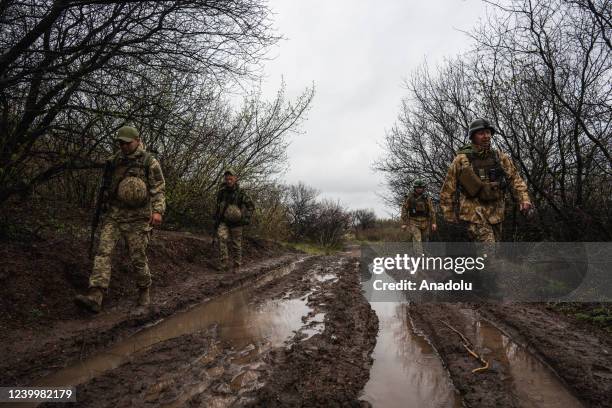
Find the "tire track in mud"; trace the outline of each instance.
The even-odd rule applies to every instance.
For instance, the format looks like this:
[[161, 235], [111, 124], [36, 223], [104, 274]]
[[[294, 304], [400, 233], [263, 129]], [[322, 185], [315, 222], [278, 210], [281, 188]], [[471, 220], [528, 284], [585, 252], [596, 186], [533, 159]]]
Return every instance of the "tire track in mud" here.
[[[342, 256], [309, 258], [297, 263], [290, 272], [276, 274], [271, 272], [258, 282], [206, 303], [220, 302], [217, 308], [207, 309], [205, 303], [183, 314], [194, 314], [177, 325], [185, 331], [172, 338], [155, 342], [127, 356], [125, 363], [105, 373], [94, 373], [92, 378], [77, 387], [77, 406], [165, 406], [321, 406], [357, 404], [357, 396], [368, 378], [377, 327], [376, 316], [360, 293], [356, 263]], [[155, 331], [155, 325], [135, 335], [147, 339], [146, 333]], [[196, 317], [199, 307], [207, 316]], [[195, 326], [186, 329], [189, 319]], [[177, 319], [176, 314], [166, 320]]]
[[[585, 406], [576, 398], [568, 387], [557, 377], [556, 373], [530, 353], [527, 349], [516, 342], [508, 335], [486, 320], [474, 309], [474, 305], [462, 304], [440, 303], [436, 304], [412, 304], [410, 309], [417, 326], [423, 329], [438, 350], [440, 357], [449, 371], [455, 387], [459, 390], [466, 405], [476, 407], [566, 408]], [[472, 370], [482, 365], [464, 349], [462, 339], [450, 327], [459, 331], [468, 338], [476, 352], [489, 363], [489, 369], [474, 374]]]
[[594, 327], [585, 327], [552, 310], [548, 310], [544, 304], [505, 304], [501, 305], [483, 305], [477, 308], [479, 312], [519, 343], [524, 345], [540, 360], [550, 367], [576, 395], [590, 407], [612, 407], [612, 338], [606, 333]]
[[[464, 405], [476, 407], [520, 407], [527, 408], [610, 407], [612, 387], [612, 357], [610, 353], [610, 338], [604, 336], [595, 328], [579, 328], [561, 314], [548, 311], [544, 313], [542, 304], [439, 303], [423, 303], [415, 300], [410, 302], [409, 311], [417, 331], [421, 331], [433, 346], [449, 374], [456, 389], [460, 392]], [[473, 369], [478, 368], [482, 365], [467, 352], [459, 335], [452, 329], [457, 329], [468, 338], [476, 352], [490, 362], [490, 368], [479, 373], [472, 373]], [[392, 274], [389, 279], [398, 280]]]
[[[359, 406], [358, 396], [368, 379], [372, 361], [371, 354], [375, 346], [378, 327], [378, 318], [361, 292], [358, 269], [359, 265], [355, 259], [343, 256], [325, 257], [327, 263], [317, 266], [319, 272], [317, 281], [329, 289], [316, 291], [308, 296], [309, 302], [315, 313], [324, 313], [324, 331], [303, 340], [298, 334], [290, 343], [288, 347], [269, 354], [267, 361], [273, 368], [251, 406], [272, 407], [308, 407]], [[308, 277], [303, 277], [302, 290], [306, 290], [311, 284]]]

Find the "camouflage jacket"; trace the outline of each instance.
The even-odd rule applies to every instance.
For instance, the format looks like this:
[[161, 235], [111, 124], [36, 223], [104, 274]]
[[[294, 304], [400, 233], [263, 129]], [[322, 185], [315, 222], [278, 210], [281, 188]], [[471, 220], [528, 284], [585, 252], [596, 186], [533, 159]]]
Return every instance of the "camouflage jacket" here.
[[[477, 198], [468, 198], [460, 189], [459, 198], [459, 218], [464, 221], [478, 224], [483, 223], [497, 224], [503, 221], [504, 217], [505, 201], [505, 196], [496, 201], [483, 203]], [[454, 207], [455, 196], [458, 186], [458, 176], [463, 168], [471, 165], [466, 154], [458, 153], [452, 163], [451, 163], [440, 193], [440, 205], [445, 219], [449, 220], [455, 218]], [[516, 200], [520, 203], [530, 202], [527, 186], [520, 176], [511, 159], [504, 153], [498, 151], [499, 162], [506, 176], [507, 181], [515, 196]], [[476, 151], [478, 147], [472, 146]]]
[[241, 223], [248, 224], [254, 210], [254, 204], [252, 200], [245, 190], [240, 187], [238, 183], [232, 188], [228, 187], [224, 182], [218, 191], [216, 201], [216, 208], [214, 218], [217, 223], [221, 221], [231, 224], [225, 220], [220, 220], [223, 210], [229, 205], [236, 205], [243, 211], [243, 217]]
[[[401, 208], [401, 223], [405, 225], [410, 224], [416, 225], [422, 229], [428, 228], [432, 224], [436, 224], [436, 216], [434, 207], [431, 199], [428, 195], [424, 193], [420, 196], [417, 196], [413, 193], [406, 197]], [[427, 208], [428, 216], [415, 216], [410, 214], [411, 206], [411, 202], [414, 200], [424, 200]]]
[[[166, 209], [165, 192], [165, 181], [159, 161], [151, 155], [149, 160], [144, 160], [147, 153], [142, 147], [138, 147], [136, 151], [129, 155], [125, 155], [120, 151], [115, 154], [108, 159], [111, 163], [112, 173], [108, 194], [109, 206], [108, 216], [121, 221], [149, 221], [152, 211], [163, 215]], [[126, 208], [115, 198], [115, 194], [117, 187], [123, 176], [123, 172], [119, 170], [120, 166], [129, 166], [132, 161], [137, 161], [144, 162], [143, 166], [136, 165], [130, 171], [145, 181], [148, 189], [148, 197], [147, 204], [141, 208]]]

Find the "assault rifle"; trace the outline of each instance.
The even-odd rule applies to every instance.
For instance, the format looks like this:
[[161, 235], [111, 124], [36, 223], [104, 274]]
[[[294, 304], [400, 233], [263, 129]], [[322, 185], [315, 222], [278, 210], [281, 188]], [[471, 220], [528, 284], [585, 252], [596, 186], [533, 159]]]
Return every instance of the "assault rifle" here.
[[220, 224], [223, 218], [229, 204], [228, 202], [225, 202], [224, 206], [220, 214], [216, 217], [214, 227], [212, 234], [212, 241], [211, 246], [214, 247], [216, 243], [217, 239], [217, 231]]
[[107, 190], [110, 188], [112, 171], [112, 162], [108, 159], [105, 163], [101, 184], [97, 195], [94, 216], [92, 221], [89, 251], [89, 257], [93, 258], [95, 240], [95, 236], [101, 216], [105, 209], [105, 205], [107, 200]]

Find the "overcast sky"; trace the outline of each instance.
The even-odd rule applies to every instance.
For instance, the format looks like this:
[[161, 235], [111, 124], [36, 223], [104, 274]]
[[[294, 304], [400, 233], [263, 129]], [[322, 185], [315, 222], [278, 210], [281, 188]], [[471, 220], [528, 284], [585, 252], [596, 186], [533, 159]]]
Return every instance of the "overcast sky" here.
[[292, 184], [301, 181], [320, 190], [322, 197], [338, 200], [351, 209], [371, 208], [381, 217], [388, 217], [392, 209], [385, 207], [378, 195], [385, 192], [383, 176], [371, 169], [373, 162], [383, 154], [381, 147], [386, 130], [392, 126], [398, 114], [401, 98], [407, 93], [401, 84], [414, 69], [426, 60], [430, 66], [468, 50], [470, 39], [458, 30], [470, 30], [484, 14], [484, 4], [479, 0], [433, 0], [429, 1], [407, 0], [315, 0], [303, 1], [269, 0], [275, 15], [275, 24], [280, 34], [286, 38], [272, 52], [274, 59], [265, 64], [264, 96], [272, 99], [284, 77], [289, 97], [295, 97], [314, 82], [316, 93], [308, 118], [302, 128], [304, 134], [293, 137], [289, 150], [289, 170], [283, 177], [285, 182]]

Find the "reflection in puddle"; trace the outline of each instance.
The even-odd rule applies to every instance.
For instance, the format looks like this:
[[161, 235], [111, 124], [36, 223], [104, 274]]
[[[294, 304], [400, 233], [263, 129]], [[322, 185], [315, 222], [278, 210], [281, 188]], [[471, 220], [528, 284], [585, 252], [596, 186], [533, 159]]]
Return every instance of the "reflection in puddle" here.
[[470, 320], [472, 327], [472, 332], [476, 333], [475, 347], [482, 352], [485, 359], [491, 363], [495, 362], [505, 367], [511, 376], [508, 380], [512, 383], [519, 400], [519, 406], [525, 408], [570, 408], [583, 406], [566, 388], [550, 369], [510, 339], [486, 320], [477, 319], [472, 309], [461, 310]]
[[[383, 302], [369, 302], [379, 319], [379, 329], [376, 345], [372, 355], [374, 361], [370, 373], [370, 378], [363, 390], [363, 398], [375, 407], [434, 407], [438, 408], [461, 407], [461, 399], [453, 387], [451, 381], [436, 352], [424, 337], [415, 333], [409, 316], [407, 303], [397, 293], [394, 299], [387, 299]], [[389, 283], [395, 280], [391, 277], [384, 273], [375, 277]], [[366, 292], [367, 299], [373, 298]], [[372, 286], [361, 285], [367, 288]]]
[[449, 377], [432, 347], [424, 338], [413, 331], [407, 309], [407, 304], [390, 302], [372, 302], [372, 307], [376, 312], [379, 319], [379, 331], [376, 345], [373, 354], [374, 362], [370, 372], [370, 378], [364, 389], [363, 399], [369, 402], [375, 407], [461, 407], [461, 399], [453, 388]]
[[327, 273], [327, 274], [321, 275], [317, 275], [316, 274], [315, 279], [320, 282], [325, 282], [331, 280], [337, 280], [337, 276], [336, 275], [331, 273]]
[[272, 280], [285, 275], [294, 269], [295, 264], [270, 273], [256, 283], [221, 296], [184, 312], [176, 314], [151, 327], [144, 329], [107, 350], [57, 372], [36, 382], [35, 386], [64, 386], [81, 384], [123, 364], [135, 353], [145, 350], [158, 343], [183, 335], [198, 332], [214, 324], [218, 325], [220, 339], [229, 342], [236, 350], [262, 343], [274, 347], [279, 346], [303, 325], [302, 318], [312, 310], [306, 305], [306, 299], [273, 300], [265, 303], [258, 308], [248, 304], [254, 289]]

